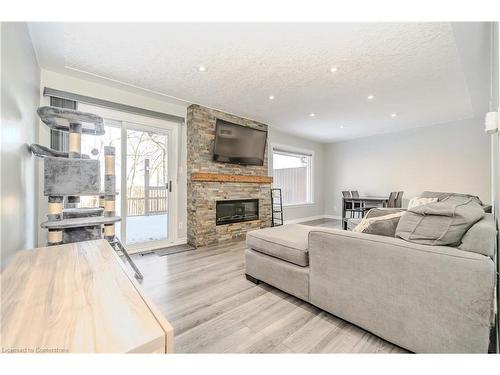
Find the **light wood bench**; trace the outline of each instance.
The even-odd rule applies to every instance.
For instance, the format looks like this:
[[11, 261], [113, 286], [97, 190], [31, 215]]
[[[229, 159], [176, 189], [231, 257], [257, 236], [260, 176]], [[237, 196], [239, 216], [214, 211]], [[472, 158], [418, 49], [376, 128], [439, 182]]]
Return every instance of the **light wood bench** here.
[[1, 274], [1, 310], [2, 315], [1, 330], [1, 344], [3, 353], [16, 352], [36, 353], [40, 352], [99, 353], [170, 353], [174, 352], [173, 329], [162, 314], [143, 293], [140, 286], [105, 239], [19, 251]]

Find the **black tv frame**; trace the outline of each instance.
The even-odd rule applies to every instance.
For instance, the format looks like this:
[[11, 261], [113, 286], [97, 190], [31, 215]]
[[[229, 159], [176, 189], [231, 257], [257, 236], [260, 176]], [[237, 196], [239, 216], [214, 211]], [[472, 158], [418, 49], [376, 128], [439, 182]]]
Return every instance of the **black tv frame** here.
[[[213, 161], [232, 164], [245, 165], [264, 166], [268, 137], [268, 131], [255, 128], [238, 124], [221, 119], [217, 118], [216, 121], [215, 134], [215, 138], [213, 150]], [[218, 138], [218, 127], [220, 122], [232, 125], [250, 129], [254, 131], [259, 131], [265, 133], [265, 137], [263, 154], [261, 159], [257, 158], [233, 157], [229, 157], [221, 155], [215, 153], [215, 148], [217, 144]]]

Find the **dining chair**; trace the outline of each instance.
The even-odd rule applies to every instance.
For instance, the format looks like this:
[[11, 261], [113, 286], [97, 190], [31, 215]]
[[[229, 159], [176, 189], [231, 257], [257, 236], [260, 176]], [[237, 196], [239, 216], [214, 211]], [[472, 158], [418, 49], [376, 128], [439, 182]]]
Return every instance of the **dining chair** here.
[[352, 196], [350, 191], [342, 191], [342, 194], [344, 198], [351, 198]]
[[396, 200], [398, 193], [399, 192], [391, 192], [388, 199], [387, 206], [385, 207], [390, 208], [392, 208], [396, 207]]
[[398, 193], [397, 191], [397, 196], [395, 200], [395, 208], [402, 208], [402, 200], [404, 192], [403, 191], [399, 191]]

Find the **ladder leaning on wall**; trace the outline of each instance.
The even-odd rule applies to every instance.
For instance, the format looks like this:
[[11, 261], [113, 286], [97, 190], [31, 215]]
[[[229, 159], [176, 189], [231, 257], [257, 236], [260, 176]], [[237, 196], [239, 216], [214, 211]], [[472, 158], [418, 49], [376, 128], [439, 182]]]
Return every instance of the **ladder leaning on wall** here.
[[271, 191], [271, 195], [272, 221], [271, 226], [273, 227], [283, 225], [283, 220], [282, 197], [282, 192], [280, 188], [272, 188]]

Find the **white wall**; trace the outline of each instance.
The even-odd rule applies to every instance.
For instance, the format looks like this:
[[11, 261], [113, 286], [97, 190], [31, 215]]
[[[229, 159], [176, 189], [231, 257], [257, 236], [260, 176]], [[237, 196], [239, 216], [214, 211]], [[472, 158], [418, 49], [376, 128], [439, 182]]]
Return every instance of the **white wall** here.
[[[313, 170], [313, 204], [284, 207], [284, 220], [287, 221], [303, 218], [308, 218], [324, 215], [323, 186], [323, 159], [324, 145], [320, 143], [297, 137], [277, 130], [269, 125], [269, 136], [268, 143], [271, 148], [273, 143], [311, 151], [314, 151]], [[269, 172], [272, 176], [272, 152], [270, 147], [269, 151]]]
[[1, 25], [1, 187], [1, 262], [3, 267], [17, 250], [35, 247], [36, 240], [37, 197], [36, 193], [37, 183], [36, 163], [27, 145], [37, 142], [37, 124], [36, 111], [39, 101], [39, 93], [40, 71], [25, 23], [2, 23]]
[[490, 139], [484, 132], [484, 119], [472, 119], [389, 134], [369, 137], [327, 145], [325, 152], [324, 172], [325, 178], [325, 214], [341, 215], [341, 190], [357, 190], [363, 195], [388, 195], [390, 191], [404, 191], [404, 206], [408, 200], [426, 190], [469, 193], [479, 196], [483, 202], [491, 202], [490, 183]]
[[[146, 109], [170, 114], [186, 118], [186, 110], [188, 103], [184, 105], [170, 101], [167, 96], [163, 99], [156, 95], [150, 95], [145, 91], [137, 89], [117, 88], [104, 80], [99, 82], [79, 78], [42, 69], [41, 73], [39, 101], [43, 105], [48, 105], [48, 98], [43, 97], [43, 88], [46, 87], [74, 93]], [[187, 191], [186, 170], [186, 130], [183, 124], [179, 132], [180, 143], [178, 181], [178, 239], [186, 238]], [[43, 187], [40, 185], [39, 194], [40, 205], [39, 214], [39, 223], [46, 220], [46, 199], [43, 195]], [[39, 122], [39, 132], [40, 144], [49, 145], [50, 141], [50, 133], [46, 126]], [[44, 245], [46, 236], [46, 230], [39, 230], [39, 244]]]

